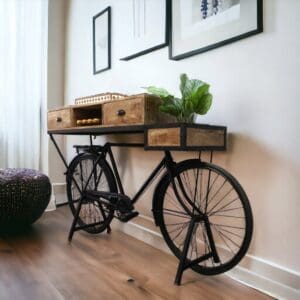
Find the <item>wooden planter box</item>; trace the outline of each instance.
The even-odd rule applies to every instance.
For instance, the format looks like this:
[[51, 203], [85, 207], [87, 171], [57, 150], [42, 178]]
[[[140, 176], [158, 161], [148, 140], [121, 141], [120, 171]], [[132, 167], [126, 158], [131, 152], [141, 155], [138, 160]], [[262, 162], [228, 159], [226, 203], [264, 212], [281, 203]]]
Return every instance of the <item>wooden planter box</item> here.
[[226, 127], [222, 126], [218, 126], [198, 124], [170, 124], [166, 125], [159, 125], [147, 126], [145, 133], [145, 150], [177, 150], [182, 151], [205, 150], [226, 150]]

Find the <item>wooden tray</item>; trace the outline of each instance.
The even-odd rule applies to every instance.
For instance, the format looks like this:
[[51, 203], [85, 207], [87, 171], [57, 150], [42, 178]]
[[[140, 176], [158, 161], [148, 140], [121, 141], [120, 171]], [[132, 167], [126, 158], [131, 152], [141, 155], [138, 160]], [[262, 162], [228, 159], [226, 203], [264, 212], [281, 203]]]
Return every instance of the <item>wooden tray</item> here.
[[145, 133], [145, 150], [172, 150], [187, 151], [210, 150], [226, 150], [226, 136], [227, 128], [223, 126], [208, 125], [200, 124], [168, 124], [164, 125], [157, 125], [147, 126]]
[[104, 93], [88, 96], [82, 97], [75, 99], [75, 105], [79, 105], [94, 104], [98, 103], [99, 104], [107, 102], [109, 102], [126, 98], [128, 96], [124, 94], [107, 92], [108, 93]]

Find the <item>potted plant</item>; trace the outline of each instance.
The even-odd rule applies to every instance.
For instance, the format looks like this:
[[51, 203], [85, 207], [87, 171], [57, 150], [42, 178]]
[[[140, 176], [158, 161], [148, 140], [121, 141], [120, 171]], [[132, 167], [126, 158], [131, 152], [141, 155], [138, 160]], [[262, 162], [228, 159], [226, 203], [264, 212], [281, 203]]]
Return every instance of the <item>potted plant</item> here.
[[209, 92], [209, 84], [197, 79], [189, 79], [186, 74], [180, 74], [180, 84], [181, 98], [178, 98], [170, 94], [166, 89], [162, 88], [158, 88], [154, 86], [150, 86], [145, 88], [148, 93], [158, 96], [162, 99], [162, 103], [159, 108], [161, 112], [167, 113], [176, 117], [177, 121], [181, 123], [193, 123], [195, 114], [203, 115], [207, 113], [211, 106], [212, 102], [212, 96]]

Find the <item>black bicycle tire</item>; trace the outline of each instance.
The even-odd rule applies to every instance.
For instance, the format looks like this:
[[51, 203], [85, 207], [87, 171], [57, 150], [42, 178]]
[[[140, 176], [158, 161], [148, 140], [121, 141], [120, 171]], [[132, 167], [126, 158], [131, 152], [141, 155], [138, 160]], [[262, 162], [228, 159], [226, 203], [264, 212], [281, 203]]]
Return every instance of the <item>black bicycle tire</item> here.
[[[75, 217], [76, 209], [74, 205], [74, 202], [72, 198], [71, 186], [72, 182], [72, 176], [75, 169], [76, 169], [77, 164], [86, 159], [91, 159], [95, 161], [98, 157], [96, 154], [90, 153], [80, 153], [73, 159], [68, 167], [68, 170], [66, 175], [67, 191], [68, 204], [74, 217]], [[116, 181], [111, 168], [108, 163], [105, 159], [99, 159], [98, 164], [103, 170], [105, 174], [111, 192], [117, 192], [117, 188]], [[82, 229], [85, 231], [92, 234], [97, 234], [103, 232], [111, 222], [114, 216], [113, 210], [111, 210], [107, 217], [107, 221], [102, 226], [98, 227], [89, 227]], [[79, 216], [77, 222], [79, 226], [87, 225]]]
[[[237, 180], [227, 171], [220, 167], [210, 163], [202, 162], [198, 160], [187, 160], [179, 163], [174, 169], [173, 176], [175, 176], [185, 170], [197, 167], [215, 171], [223, 175], [230, 183], [234, 188], [240, 198], [244, 208], [246, 223], [246, 233], [241, 247], [236, 255], [228, 262], [220, 266], [207, 268], [199, 265], [192, 266], [192, 269], [197, 272], [204, 275], [215, 275], [223, 273], [231, 269], [237, 265], [245, 255], [250, 245], [253, 231], [253, 217], [251, 207], [247, 196], [244, 190]], [[175, 256], [179, 259], [181, 258], [181, 251], [176, 246], [171, 239], [165, 225], [163, 215], [163, 208], [164, 196], [170, 182], [169, 174], [165, 174], [161, 179], [157, 186], [157, 190], [155, 194], [158, 198], [156, 199], [157, 203], [156, 209], [154, 212], [157, 224], [160, 228], [163, 237], [166, 243]]]

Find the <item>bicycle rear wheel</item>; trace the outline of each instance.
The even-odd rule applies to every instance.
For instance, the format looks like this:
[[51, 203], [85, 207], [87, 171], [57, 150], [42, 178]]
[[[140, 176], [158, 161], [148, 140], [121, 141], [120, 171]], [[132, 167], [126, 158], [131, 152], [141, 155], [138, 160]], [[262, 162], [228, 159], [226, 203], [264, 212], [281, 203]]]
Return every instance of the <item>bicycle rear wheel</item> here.
[[[207, 217], [214, 244], [210, 242], [208, 234], [209, 229], [203, 220], [196, 223], [194, 227], [186, 259], [190, 262], [202, 256], [212, 253], [212, 246], [216, 246], [215, 247], [219, 260], [214, 259], [212, 256], [192, 266], [193, 271], [206, 275], [213, 275], [225, 272], [237, 265], [246, 253], [251, 240], [253, 228], [253, 222], [251, 208], [246, 194], [238, 182], [233, 176], [223, 169], [215, 165], [197, 160], [188, 160], [180, 163], [175, 167], [173, 175], [174, 182], [178, 191], [177, 197], [175, 194], [173, 186], [168, 175], [164, 176], [158, 185], [156, 196], [157, 206], [154, 212], [157, 223], [167, 244], [173, 253], [180, 259], [182, 255], [183, 248], [189, 225], [192, 219], [202, 214]], [[178, 196], [182, 199], [182, 203], [178, 200]]]
[[[67, 177], [66, 176], [68, 202], [73, 215], [75, 216], [78, 202], [81, 197], [89, 177], [93, 170], [93, 167], [98, 157], [96, 154], [86, 153], [81, 153], [75, 157], [68, 168]], [[78, 220], [78, 224], [81, 226], [93, 223], [98, 223], [100, 224], [90, 227], [84, 228], [85, 231], [94, 234], [99, 233], [104, 231], [110, 223], [114, 215], [114, 210], [108, 207], [104, 204], [98, 201], [93, 201], [84, 197], [81, 208]], [[100, 159], [97, 164], [91, 177], [86, 190], [112, 192], [117, 192], [117, 188], [115, 179], [111, 169], [105, 159]]]

